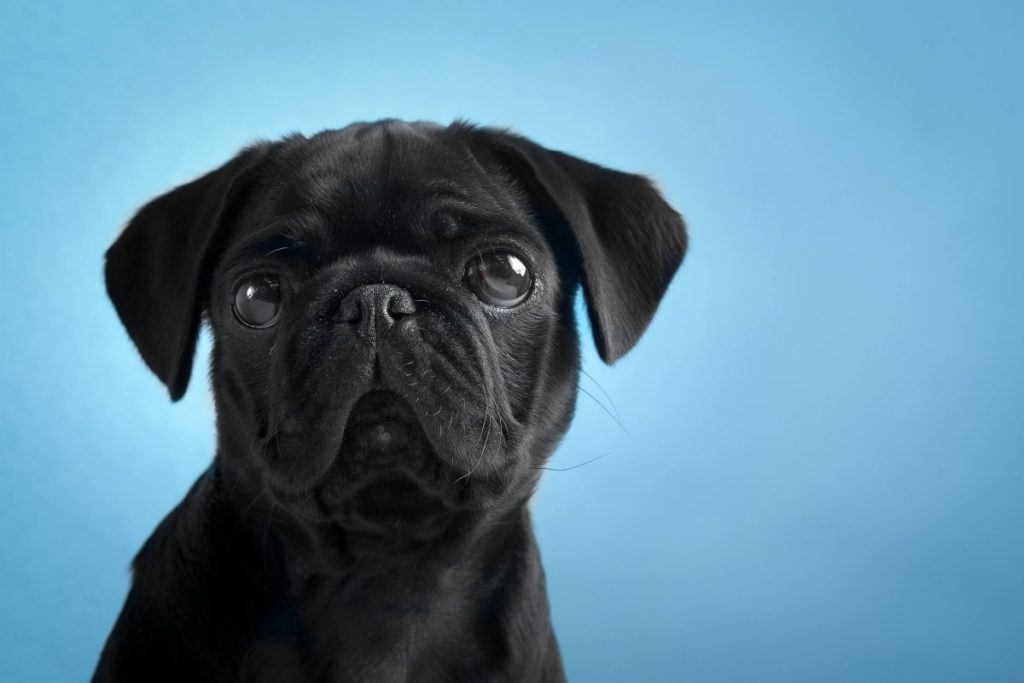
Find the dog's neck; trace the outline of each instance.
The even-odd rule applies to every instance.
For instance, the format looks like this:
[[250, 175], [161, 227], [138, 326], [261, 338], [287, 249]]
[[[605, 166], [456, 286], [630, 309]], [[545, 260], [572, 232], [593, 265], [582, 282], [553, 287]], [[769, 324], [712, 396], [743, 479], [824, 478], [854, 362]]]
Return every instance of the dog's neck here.
[[512, 670], [529, 665], [530, 651], [557, 653], [549, 621], [543, 575], [526, 505], [518, 504], [461, 514], [438, 537], [429, 539], [365, 537], [333, 526], [310, 524], [226, 477], [214, 467], [204, 502], [220, 521], [211, 527], [219, 557], [207, 566], [228, 581], [247, 575], [253, 588], [250, 595], [237, 598], [257, 607], [252, 612], [254, 636], [294, 649], [305, 671], [311, 666], [340, 680], [368, 680], [362, 672], [347, 667], [382, 666], [370, 678], [381, 681], [432, 680], [412, 673], [437, 664], [437, 680], [445, 680], [460, 671]]

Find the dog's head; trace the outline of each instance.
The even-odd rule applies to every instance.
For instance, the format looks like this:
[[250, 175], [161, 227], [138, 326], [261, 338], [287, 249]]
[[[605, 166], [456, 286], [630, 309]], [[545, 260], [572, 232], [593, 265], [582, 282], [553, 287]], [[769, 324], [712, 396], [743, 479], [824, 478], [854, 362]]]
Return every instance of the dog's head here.
[[223, 166], [150, 202], [140, 210], [107, 253], [106, 276], [109, 295], [145, 362], [178, 400], [188, 384], [200, 321], [205, 317], [213, 331], [212, 378], [218, 418], [219, 461], [228, 476], [244, 479], [304, 514], [370, 530], [401, 520], [429, 518], [450, 510], [526, 499], [536, 482], [537, 470], [569, 426], [575, 400], [579, 355], [573, 299], [582, 283], [597, 349], [609, 364], [630, 350], [647, 326], [686, 250], [684, 222], [644, 177], [605, 169], [505, 132], [471, 127], [385, 121], [249, 147]]

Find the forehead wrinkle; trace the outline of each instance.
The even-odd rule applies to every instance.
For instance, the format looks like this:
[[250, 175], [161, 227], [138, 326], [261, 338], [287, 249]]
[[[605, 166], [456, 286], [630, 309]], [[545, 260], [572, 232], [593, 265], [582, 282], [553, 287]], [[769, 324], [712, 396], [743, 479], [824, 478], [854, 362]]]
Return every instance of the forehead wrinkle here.
[[522, 194], [506, 173], [500, 170], [488, 170], [469, 144], [463, 138], [455, 138], [455, 143], [467, 158], [482, 179], [489, 196], [495, 204], [503, 209], [517, 213], [522, 221], [527, 218], [527, 213], [524, 209], [524, 204]]
[[292, 148], [285, 171], [291, 178], [278, 205], [283, 213], [295, 212], [318, 217], [319, 221], [299, 220], [290, 229], [305, 242], [321, 243], [326, 254], [342, 245], [369, 244], [404, 233], [405, 238], [433, 240], [446, 239], [476, 230], [513, 232], [530, 238], [532, 222], [516, 190], [501, 173], [490, 172], [465, 142], [456, 137], [387, 123], [319, 134]]
[[536, 240], [535, 231], [530, 227], [530, 223], [505, 213], [492, 213], [475, 208], [449, 207], [444, 208], [434, 216], [432, 221], [438, 239], [443, 240], [455, 239], [472, 234], [477, 235], [513, 235], [531, 242]]
[[323, 242], [323, 231], [316, 228], [320, 224], [319, 217], [316, 212], [309, 211], [277, 216], [242, 239], [232, 251], [241, 255], [265, 255], [268, 249], [281, 246], [306, 248], [318, 253], [326, 246]]

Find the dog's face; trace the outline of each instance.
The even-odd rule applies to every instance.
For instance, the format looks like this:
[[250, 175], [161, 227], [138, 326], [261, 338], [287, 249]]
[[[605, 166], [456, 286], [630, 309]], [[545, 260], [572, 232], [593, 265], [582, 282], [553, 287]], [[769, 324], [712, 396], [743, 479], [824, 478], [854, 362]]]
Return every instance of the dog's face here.
[[561, 289], [558, 259], [512, 184], [433, 130], [394, 125], [358, 128], [282, 143], [261, 166], [261, 179], [254, 180], [223, 253], [214, 269], [207, 309], [216, 341], [213, 375], [222, 427], [222, 450], [259, 440], [263, 447], [237, 456], [255, 459], [275, 500], [308, 503], [305, 492], [315, 490], [313, 512], [345, 517], [342, 522], [370, 527], [395, 516], [424, 518], [455, 505], [478, 503], [527, 480], [534, 455], [552, 444], [534, 442], [562, 432], [571, 410], [576, 344], [571, 308]]
[[107, 289], [144, 359], [178, 398], [187, 385], [200, 317], [205, 312], [215, 340], [211, 373], [218, 414], [219, 458], [225, 475], [260, 490], [306, 519], [331, 521], [352, 530], [376, 533], [397, 527], [442, 530], [454, 511], [520, 503], [532, 492], [540, 467], [566, 430], [574, 407], [579, 353], [572, 302], [578, 285], [583, 285], [599, 351], [609, 363], [629, 350], [646, 327], [686, 249], [684, 224], [645, 179], [592, 165], [496, 130], [388, 121], [253, 146], [224, 166], [151, 202], [135, 217], [107, 255]]

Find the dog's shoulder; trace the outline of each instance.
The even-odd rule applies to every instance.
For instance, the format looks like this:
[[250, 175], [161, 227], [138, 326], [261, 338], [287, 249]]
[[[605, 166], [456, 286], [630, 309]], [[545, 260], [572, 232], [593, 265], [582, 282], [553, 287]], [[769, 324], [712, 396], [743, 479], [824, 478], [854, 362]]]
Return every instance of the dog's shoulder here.
[[208, 548], [211, 524], [215, 523], [211, 515], [216, 509], [216, 497], [212, 470], [207, 470], [198, 478], [182, 501], [164, 518], [143, 545], [132, 562], [133, 583], [136, 587], [157, 592], [166, 591], [167, 587], [197, 573], [189, 565], [196, 562], [203, 562]]

